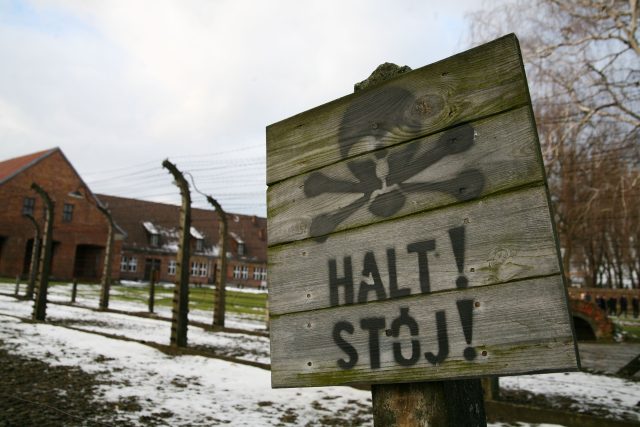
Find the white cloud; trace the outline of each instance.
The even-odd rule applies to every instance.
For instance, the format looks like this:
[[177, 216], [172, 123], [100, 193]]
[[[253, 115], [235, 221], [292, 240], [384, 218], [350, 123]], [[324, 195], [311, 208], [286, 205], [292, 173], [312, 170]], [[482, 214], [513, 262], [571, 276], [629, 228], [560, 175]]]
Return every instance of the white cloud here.
[[[247, 146], [257, 147], [249, 153], [254, 156], [264, 155], [264, 126], [351, 92], [354, 83], [364, 79], [379, 63], [390, 61], [415, 68], [450, 55], [461, 49], [464, 12], [476, 2], [370, 1], [216, 1], [197, 0], [180, 2], [166, 0], [89, 2], [78, 0], [33, 0], [27, 15], [37, 15], [36, 24], [6, 17], [0, 28], [0, 54], [4, 58], [0, 74], [0, 115], [0, 134], [24, 147], [20, 154], [60, 145], [78, 170], [107, 169], [180, 155], [197, 156]], [[2, 145], [0, 159], [17, 154]], [[261, 175], [264, 166], [247, 172]]]

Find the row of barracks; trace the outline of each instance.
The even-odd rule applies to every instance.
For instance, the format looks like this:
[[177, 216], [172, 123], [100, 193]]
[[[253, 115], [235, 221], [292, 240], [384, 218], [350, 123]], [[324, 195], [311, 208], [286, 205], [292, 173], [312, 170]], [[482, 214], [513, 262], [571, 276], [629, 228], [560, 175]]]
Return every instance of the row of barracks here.
[[[149, 281], [154, 270], [159, 281], [172, 282], [176, 281], [176, 259], [178, 247], [179, 206], [92, 193], [60, 148], [55, 148], [0, 162], [0, 272], [0, 276], [12, 278], [28, 276], [36, 233], [36, 227], [44, 228], [45, 204], [31, 186], [34, 181], [45, 190], [54, 202], [53, 249], [51, 276], [54, 280], [100, 281], [108, 232], [108, 219], [98, 208], [99, 204], [111, 212], [115, 225], [114, 257], [111, 268], [113, 280]], [[227, 284], [243, 287], [266, 288], [267, 270], [266, 255], [267, 239], [265, 218], [227, 213], [229, 236], [227, 256]], [[219, 256], [219, 223], [215, 211], [193, 208], [190, 235], [190, 284], [212, 284], [215, 280]], [[28, 219], [29, 214], [35, 219], [35, 223]]]

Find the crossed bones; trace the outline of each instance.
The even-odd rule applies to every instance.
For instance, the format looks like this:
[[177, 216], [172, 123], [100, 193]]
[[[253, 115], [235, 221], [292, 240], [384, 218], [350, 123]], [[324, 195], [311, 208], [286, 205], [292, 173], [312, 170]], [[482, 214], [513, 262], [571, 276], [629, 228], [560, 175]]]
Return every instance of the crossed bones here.
[[386, 148], [374, 152], [376, 162], [371, 158], [346, 162], [356, 181], [348, 181], [336, 179], [319, 172], [314, 172], [309, 175], [304, 184], [304, 192], [307, 197], [314, 197], [327, 193], [362, 193], [362, 197], [331, 213], [323, 213], [313, 218], [310, 229], [310, 235], [320, 242], [327, 240], [327, 235], [336, 229], [338, 225], [363, 206], [369, 202], [368, 211], [379, 217], [390, 217], [399, 211], [406, 203], [406, 194], [416, 192], [439, 192], [448, 194], [460, 201], [470, 200], [479, 196], [484, 188], [484, 175], [477, 169], [469, 169], [459, 172], [457, 176], [447, 180], [427, 182], [405, 182], [416, 175], [447, 156], [467, 151], [474, 143], [474, 128], [466, 123], [443, 134], [429, 150], [420, 155], [416, 155], [418, 144], [408, 144], [406, 148], [390, 154]]

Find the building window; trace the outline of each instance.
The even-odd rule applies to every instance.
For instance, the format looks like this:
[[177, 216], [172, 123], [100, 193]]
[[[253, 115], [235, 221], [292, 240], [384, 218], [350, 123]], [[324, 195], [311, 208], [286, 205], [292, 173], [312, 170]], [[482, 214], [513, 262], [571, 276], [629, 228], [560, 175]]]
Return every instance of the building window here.
[[64, 203], [63, 207], [63, 211], [62, 218], [63, 222], [70, 222], [72, 221], [74, 205], [66, 203]]
[[249, 275], [249, 267], [247, 266], [243, 266], [242, 269], [242, 279], [248, 279]]
[[206, 263], [202, 262], [192, 262], [191, 265], [191, 276], [196, 277], [207, 277], [208, 269]]
[[266, 272], [266, 267], [255, 267], [253, 273], [253, 279], [256, 280], [264, 281], [266, 280], [267, 270]]
[[35, 205], [35, 198], [30, 197], [26, 197], [23, 199], [23, 203], [22, 214], [25, 215], [29, 215], [33, 216], [34, 209]]
[[176, 260], [170, 260], [168, 266], [168, 274], [171, 275], [175, 275], [176, 273], [176, 264], [177, 266]]
[[137, 270], [137, 258], [135, 257], [126, 256], [122, 256], [121, 261], [121, 271], [124, 272], [136, 272]]
[[203, 239], [198, 239], [196, 240], [195, 249], [197, 251], [202, 251], [203, 249]]
[[234, 267], [233, 274], [233, 278], [236, 279], [240, 279], [241, 277], [241, 266], [237, 265], [235, 266]]
[[238, 255], [240, 256], [244, 256], [245, 254], [245, 244], [243, 243], [239, 243], [238, 246]]
[[159, 246], [159, 235], [157, 234], [151, 234], [150, 237], [150, 244], [152, 247], [156, 247]]

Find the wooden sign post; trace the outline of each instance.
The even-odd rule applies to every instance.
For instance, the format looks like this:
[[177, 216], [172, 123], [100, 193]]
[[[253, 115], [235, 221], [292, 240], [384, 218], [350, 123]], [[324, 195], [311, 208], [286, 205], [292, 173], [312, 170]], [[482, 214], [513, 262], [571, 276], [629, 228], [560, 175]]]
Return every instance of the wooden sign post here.
[[478, 378], [485, 376], [573, 370], [579, 367], [539, 144], [518, 43], [513, 34], [276, 123], [267, 128], [267, 168], [272, 387], [407, 383]]

